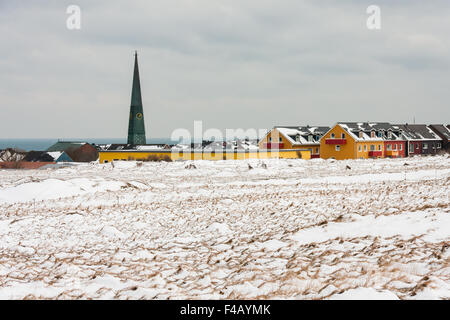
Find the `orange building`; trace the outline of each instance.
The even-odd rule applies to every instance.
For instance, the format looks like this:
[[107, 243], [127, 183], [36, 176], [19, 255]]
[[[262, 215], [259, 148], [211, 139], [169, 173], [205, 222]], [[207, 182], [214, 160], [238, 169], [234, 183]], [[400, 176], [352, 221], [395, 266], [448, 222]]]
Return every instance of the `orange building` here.
[[[325, 159], [332, 158], [340, 160], [347, 159], [356, 159], [381, 158], [385, 156], [385, 140], [391, 141], [394, 137], [399, 141], [403, 141], [402, 131], [388, 123], [357, 123], [339, 122], [321, 137], [320, 144], [321, 158]], [[396, 134], [392, 135], [393, 130]]]
[[282, 149], [306, 149], [311, 151], [311, 158], [320, 158], [320, 137], [331, 128], [327, 127], [292, 126], [293, 127], [275, 127], [266, 134], [259, 142], [259, 150]]

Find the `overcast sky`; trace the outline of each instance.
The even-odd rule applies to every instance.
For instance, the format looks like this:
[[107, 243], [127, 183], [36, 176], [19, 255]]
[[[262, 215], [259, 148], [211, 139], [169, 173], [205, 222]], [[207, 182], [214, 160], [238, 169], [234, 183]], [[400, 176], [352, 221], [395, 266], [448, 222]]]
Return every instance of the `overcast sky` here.
[[[115, 1], [111, 0], [33, 1], [0, 0], [0, 138], [85, 138], [126, 137], [132, 81], [133, 52], [138, 49], [147, 137], [169, 137], [175, 128], [192, 128], [194, 120], [203, 120], [203, 128], [270, 128], [276, 125], [331, 125], [338, 121], [367, 121], [412, 122], [414, 116], [417, 123], [450, 123], [450, 0], [394, 0], [310, 0], [165, 0]], [[71, 3], [81, 7], [81, 30], [68, 30], [66, 9]], [[381, 30], [368, 30], [366, 9], [371, 3], [381, 7]]]

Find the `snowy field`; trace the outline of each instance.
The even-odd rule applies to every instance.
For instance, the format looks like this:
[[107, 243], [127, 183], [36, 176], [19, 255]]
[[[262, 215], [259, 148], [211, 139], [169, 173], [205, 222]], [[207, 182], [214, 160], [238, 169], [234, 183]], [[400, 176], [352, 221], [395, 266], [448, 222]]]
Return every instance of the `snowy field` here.
[[411, 299], [450, 299], [450, 157], [438, 156], [420, 158], [346, 161], [292, 160], [194, 162], [196, 168], [185, 168], [190, 162], [156, 163], [116, 162], [114, 167], [110, 164], [84, 164], [66, 168], [38, 170], [0, 170], [0, 299], [128, 299], [345, 299], [358, 298]]

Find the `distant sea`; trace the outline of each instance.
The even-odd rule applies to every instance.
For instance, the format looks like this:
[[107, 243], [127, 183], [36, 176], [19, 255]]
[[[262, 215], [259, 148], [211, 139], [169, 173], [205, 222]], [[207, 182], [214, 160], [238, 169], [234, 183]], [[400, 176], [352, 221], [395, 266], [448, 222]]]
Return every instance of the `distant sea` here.
[[[36, 151], [45, 151], [49, 147], [58, 141], [58, 139], [0, 139], [0, 149], [13, 148], [21, 149], [27, 151], [35, 150]], [[60, 141], [80, 141], [98, 144], [123, 143], [126, 143], [126, 139], [114, 138], [98, 138], [86, 139], [72, 138], [70, 139], [60, 139]], [[148, 138], [147, 141], [148, 144], [172, 144], [177, 143], [177, 141], [173, 141], [168, 138]]]

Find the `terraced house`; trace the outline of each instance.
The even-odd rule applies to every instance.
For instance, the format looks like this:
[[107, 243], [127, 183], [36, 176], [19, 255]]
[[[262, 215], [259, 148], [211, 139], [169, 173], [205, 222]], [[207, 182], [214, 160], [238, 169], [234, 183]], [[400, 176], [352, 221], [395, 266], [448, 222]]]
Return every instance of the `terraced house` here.
[[339, 122], [332, 127], [328, 132], [323, 135], [320, 141], [321, 158], [327, 159], [332, 158], [340, 160], [347, 159], [361, 159], [391, 157], [405, 157], [405, 141], [402, 135], [402, 131], [399, 127], [393, 126], [389, 123], [385, 122], [375, 123], [377, 122]]
[[405, 138], [402, 130], [397, 126], [386, 123], [375, 124], [376, 131], [377, 129], [377, 134], [382, 136], [384, 140], [384, 148], [383, 157], [388, 158], [397, 158], [406, 157], [407, 148]]
[[442, 148], [442, 144], [443, 140], [428, 126], [424, 124], [406, 124], [402, 125], [395, 125], [402, 130], [402, 133], [407, 144], [407, 148], [406, 152], [408, 156], [418, 155], [422, 155], [437, 154]]
[[449, 150], [450, 150], [450, 125], [436, 124], [432, 125], [428, 127], [435, 132], [442, 140], [442, 149]]
[[290, 126], [286, 127], [276, 126], [265, 135], [259, 142], [259, 147], [261, 150], [268, 149], [305, 149], [311, 151], [311, 158], [320, 158], [320, 139], [324, 133], [328, 131], [331, 127], [319, 126]]

